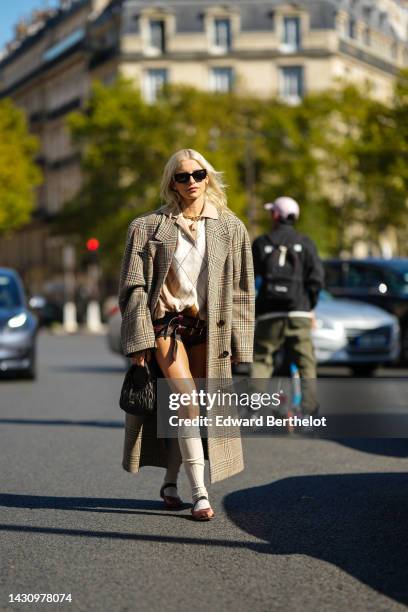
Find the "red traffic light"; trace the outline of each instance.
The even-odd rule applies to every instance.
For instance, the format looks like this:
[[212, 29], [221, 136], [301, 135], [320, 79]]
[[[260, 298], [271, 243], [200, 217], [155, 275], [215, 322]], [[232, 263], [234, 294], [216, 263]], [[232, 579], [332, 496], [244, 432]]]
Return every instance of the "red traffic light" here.
[[86, 247], [88, 251], [96, 251], [99, 249], [100, 243], [98, 239], [94, 238], [90, 238], [86, 243]]

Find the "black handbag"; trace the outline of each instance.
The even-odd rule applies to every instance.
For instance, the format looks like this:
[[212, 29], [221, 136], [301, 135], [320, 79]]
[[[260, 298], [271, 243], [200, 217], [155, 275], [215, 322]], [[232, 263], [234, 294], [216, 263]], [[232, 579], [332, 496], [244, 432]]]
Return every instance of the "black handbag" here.
[[132, 365], [127, 372], [122, 386], [119, 403], [122, 410], [129, 414], [140, 416], [153, 415], [156, 410], [157, 392], [156, 388], [157, 376], [157, 365], [153, 357], [149, 362], [145, 359], [144, 366]]

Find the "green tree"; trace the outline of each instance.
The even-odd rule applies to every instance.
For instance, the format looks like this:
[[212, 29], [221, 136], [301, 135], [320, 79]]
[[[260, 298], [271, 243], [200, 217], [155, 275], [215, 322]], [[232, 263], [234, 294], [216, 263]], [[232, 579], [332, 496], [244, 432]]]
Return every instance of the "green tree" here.
[[168, 120], [155, 106], [145, 104], [142, 100], [139, 91], [123, 80], [118, 80], [111, 88], [96, 83], [85, 111], [71, 114], [69, 121], [73, 142], [82, 152], [83, 185], [76, 197], [65, 206], [57, 221], [56, 232], [73, 233], [85, 238], [94, 235], [100, 240], [102, 259], [105, 267], [116, 266], [123, 251], [123, 234], [131, 219], [158, 206], [158, 188], [164, 159], [170, 146], [165, 126]]
[[[333, 227], [333, 212], [329, 205], [328, 199], [322, 187], [320, 176], [324, 149], [323, 136], [324, 128], [316, 119], [316, 112], [312, 100], [306, 99], [301, 105], [289, 106], [277, 101], [272, 101], [263, 106], [261, 114], [261, 128], [257, 138], [260, 169], [257, 183], [260, 198], [263, 202], [274, 200], [277, 196], [285, 195], [295, 198], [301, 206], [301, 213], [298, 228], [309, 235], [316, 241], [319, 248], [323, 253], [330, 253], [334, 248], [336, 237]], [[264, 214], [264, 220], [269, 224], [269, 215]]]
[[358, 225], [367, 223], [370, 207], [364, 193], [360, 159], [358, 153], [364, 129], [373, 104], [370, 98], [354, 86], [344, 85], [318, 95], [313, 95], [306, 99], [304, 103], [312, 113], [313, 133], [310, 144], [313, 155], [318, 162], [315, 168], [314, 178], [324, 199], [330, 222], [330, 229], [335, 241], [331, 246], [334, 254], [351, 248], [355, 237], [353, 233]]
[[368, 141], [370, 145], [364, 170], [367, 177], [366, 185], [370, 191], [372, 200], [382, 204], [375, 232], [379, 233], [388, 227], [394, 227], [399, 240], [398, 248], [401, 255], [408, 255], [408, 108], [408, 70], [403, 70], [396, 81], [392, 107], [380, 107], [372, 122]]
[[15, 230], [29, 221], [35, 203], [35, 187], [41, 183], [41, 173], [34, 160], [38, 149], [37, 139], [29, 134], [24, 113], [20, 110], [8, 99], [0, 100], [0, 233]]
[[156, 104], [146, 104], [133, 84], [122, 79], [110, 86], [95, 84], [92, 95], [84, 112], [73, 113], [68, 120], [74, 143], [82, 152], [83, 185], [76, 197], [65, 206], [57, 221], [55, 228], [58, 233], [74, 233], [84, 239], [94, 234], [100, 240], [102, 261], [105, 270], [116, 270], [122, 254], [124, 235], [129, 222], [135, 217], [160, 206], [159, 187], [164, 165], [173, 152], [182, 148], [198, 149], [216, 168], [223, 170], [228, 188], [229, 203], [232, 209], [245, 218], [245, 195], [240, 164], [245, 133], [237, 125], [237, 109], [241, 108], [233, 96], [199, 92], [191, 88], [177, 87], [167, 88]]
[[188, 87], [166, 87], [155, 104], [146, 104], [133, 84], [123, 79], [108, 87], [97, 84], [84, 112], [73, 114], [69, 121], [74, 142], [82, 152], [83, 186], [77, 197], [70, 202], [59, 217], [57, 231], [77, 233], [84, 239], [94, 234], [101, 241], [104, 269], [116, 271], [121, 257], [126, 228], [131, 219], [160, 205], [159, 186], [164, 164], [174, 151], [187, 147], [199, 150], [217, 169], [224, 172], [230, 208], [244, 220], [253, 234], [269, 226], [269, 218], [260, 205], [281, 195], [290, 195], [301, 203], [300, 229], [314, 238], [323, 256], [352, 250], [356, 240], [378, 242], [379, 233], [386, 227], [397, 227], [402, 235], [407, 221], [408, 167], [407, 163], [408, 97], [407, 74], [402, 74], [396, 86], [394, 103], [387, 105], [374, 100], [364, 91], [349, 85], [338, 86], [329, 91], [308, 96], [299, 105], [289, 106], [278, 101], [199, 91]]
[[394, 99], [383, 103], [370, 95], [370, 91], [346, 85], [304, 102], [313, 105], [315, 116], [313, 121], [321, 127], [315, 132], [320, 134], [320, 140], [316, 150], [320, 152], [321, 163], [319, 167], [321, 182], [327, 197], [327, 205], [333, 211], [332, 220], [337, 238], [337, 251], [351, 251], [356, 241], [361, 240], [374, 247], [374, 251], [378, 253], [381, 234], [390, 228], [400, 235], [399, 253], [406, 253], [407, 224], [408, 220], [407, 194], [408, 182], [408, 89], [407, 82], [408, 72], [404, 72], [396, 81]]

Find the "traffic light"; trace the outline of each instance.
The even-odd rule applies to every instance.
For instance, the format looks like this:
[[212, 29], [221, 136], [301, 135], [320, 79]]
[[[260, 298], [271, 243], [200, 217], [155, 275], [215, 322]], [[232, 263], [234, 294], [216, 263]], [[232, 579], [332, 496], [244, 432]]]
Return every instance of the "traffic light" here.
[[86, 253], [82, 259], [82, 264], [85, 266], [93, 264], [99, 264], [99, 251], [100, 243], [98, 239], [94, 237], [90, 237], [86, 242]]
[[93, 252], [94, 252], [98, 251], [100, 244], [99, 240], [97, 238], [91, 237], [93, 238], [88, 239], [86, 243], [86, 247], [88, 251]]

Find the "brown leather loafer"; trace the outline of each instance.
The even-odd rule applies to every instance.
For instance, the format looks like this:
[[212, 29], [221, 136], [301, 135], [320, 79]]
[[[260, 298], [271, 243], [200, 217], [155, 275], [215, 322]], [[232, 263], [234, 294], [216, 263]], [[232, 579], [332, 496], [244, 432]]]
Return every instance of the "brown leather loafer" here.
[[177, 485], [174, 483], [166, 483], [161, 486], [160, 492], [160, 496], [163, 500], [166, 508], [171, 509], [178, 509], [182, 507], [183, 503], [180, 497], [176, 496], [177, 497], [165, 495], [164, 490], [169, 487], [177, 488]]
[[201, 496], [194, 502], [193, 507], [191, 510], [192, 516], [194, 520], [199, 521], [206, 521], [210, 520], [214, 518], [215, 514], [211, 507], [199, 510], [195, 510], [195, 506], [197, 502], [205, 498], [208, 502], [208, 498], [205, 496]]

